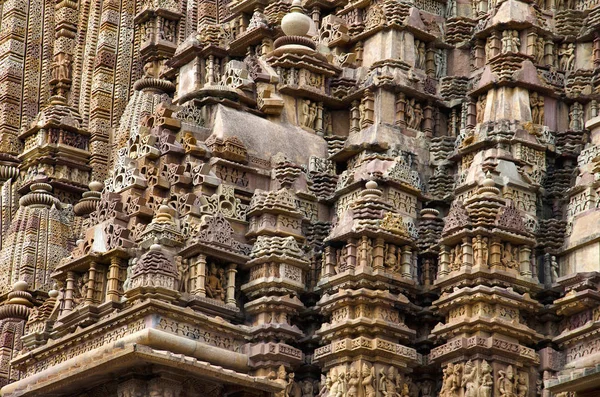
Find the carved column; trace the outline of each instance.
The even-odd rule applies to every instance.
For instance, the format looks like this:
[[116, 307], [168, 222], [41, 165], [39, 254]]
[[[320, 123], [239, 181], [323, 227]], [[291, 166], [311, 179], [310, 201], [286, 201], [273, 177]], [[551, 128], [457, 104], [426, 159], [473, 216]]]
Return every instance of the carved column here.
[[476, 117], [477, 119], [476, 110], [476, 104], [471, 99], [468, 103], [467, 107], [467, 111], [466, 128], [469, 129], [474, 128], [476, 124]]
[[399, 93], [397, 97], [396, 104], [396, 119], [395, 123], [396, 125], [400, 125], [402, 127], [406, 127], [405, 117], [406, 105], [406, 97], [404, 93]]
[[226, 304], [230, 306], [236, 306], [235, 293], [235, 275], [237, 272], [235, 263], [233, 263], [228, 265], [227, 270], [227, 276], [226, 299]]
[[346, 244], [347, 250], [347, 258], [345, 268], [344, 270], [349, 269], [353, 269], [356, 267], [357, 261], [357, 240], [355, 239], [349, 239], [347, 245]]
[[462, 247], [461, 245], [462, 253], [462, 262], [470, 267], [473, 266], [473, 253], [471, 239], [468, 237], [464, 237], [462, 240]]
[[600, 66], [600, 34], [597, 32], [595, 32], [593, 43], [593, 60], [594, 68], [596, 68]]
[[475, 44], [474, 51], [475, 56], [474, 63], [476, 68], [480, 68], [484, 66], [485, 64], [485, 45], [483, 41], [481, 40], [477, 40]]
[[65, 293], [64, 304], [63, 312], [70, 312], [73, 308], [73, 297], [75, 286], [75, 273], [72, 271], [68, 271], [67, 273]]
[[355, 101], [352, 102], [350, 112], [350, 132], [358, 132], [360, 129], [359, 123], [360, 119], [359, 102], [355, 100]]
[[442, 277], [447, 275], [449, 272], [449, 260], [450, 262], [449, 255], [448, 246], [444, 245], [442, 245], [440, 250], [439, 261], [438, 277]]
[[329, 277], [335, 275], [335, 270], [336, 260], [335, 255], [333, 251], [331, 246], [326, 246], [325, 249], [324, 259], [325, 261], [324, 268], [322, 272], [322, 277]]
[[363, 266], [364, 267], [368, 265], [367, 250], [368, 252], [368, 239], [370, 239], [366, 236], [362, 236], [361, 241], [359, 253], [359, 266]]
[[537, 34], [534, 30], [530, 29], [527, 34], [527, 43], [526, 54], [535, 57], [536, 53], [536, 44], [538, 35]]
[[317, 30], [320, 28], [320, 24], [321, 14], [320, 8], [316, 6], [314, 6], [312, 10], [312, 19]]
[[493, 238], [490, 245], [490, 261], [489, 259], [490, 268], [494, 268], [496, 266], [500, 266], [501, 264], [501, 256], [502, 244], [500, 240], [496, 238]]
[[94, 299], [95, 283], [97, 268], [96, 269], [97, 264], [94, 262], [92, 262], [89, 269], [89, 275], [87, 292], [87, 296], [81, 298], [84, 298], [86, 304], [90, 304], [94, 303]]
[[374, 270], [382, 270], [384, 267], [384, 250], [385, 244], [383, 239], [377, 238], [374, 243], [373, 254], [373, 262], [372, 266]]
[[433, 128], [433, 108], [431, 104], [431, 101], [428, 101], [426, 106], [424, 108], [424, 119], [423, 130], [425, 134], [428, 138], [432, 136]]
[[192, 293], [201, 297], [205, 297], [206, 295], [205, 285], [206, 273], [206, 256], [202, 254], [199, 254], [193, 267], [191, 267], [195, 269], [195, 287]]
[[527, 277], [532, 277], [531, 260], [531, 248], [527, 246], [520, 246], [520, 275]]
[[500, 33], [496, 31], [495, 31], [490, 38], [491, 42], [490, 54], [490, 58], [492, 58], [499, 54], [500, 54], [502, 46], [501, 42]]
[[315, 129], [316, 133], [320, 136], [324, 136], [323, 117], [323, 103], [318, 101], [317, 106], [317, 113], [315, 125]]
[[545, 43], [545, 53], [544, 58], [546, 67], [547, 66], [553, 66], [554, 64], [554, 44], [552, 40], [547, 40]]
[[404, 246], [402, 247], [401, 264], [401, 268], [402, 276], [405, 278], [411, 278], [411, 250], [410, 246]]
[[109, 268], [107, 291], [106, 300], [109, 301], [118, 302], [120, 299], [119, 290], [118, 292], [119, 282], [119, 277], [121, 262], [121, 258], [113, 255]]
[[428, 43], [428, 46], [426, 54], [426, 74], [431, 77], [435, 77], [435, 48], [432, 43]]

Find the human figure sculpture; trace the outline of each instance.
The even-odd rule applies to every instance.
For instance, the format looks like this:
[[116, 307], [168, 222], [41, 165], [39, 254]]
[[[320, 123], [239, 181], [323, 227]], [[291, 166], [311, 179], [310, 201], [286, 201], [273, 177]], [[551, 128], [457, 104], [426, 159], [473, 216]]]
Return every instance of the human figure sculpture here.
[[511, 48], [512, 52], [519, 52], [520, 48], [520, 44], [519, 31], [515, 30], [513, 30], [511, 36]]
[[527, 396], [528, 388], [525, 375], [526, 374], [522, 373], [517, 377], [517, 383], [516, 387], [517, 391], [517, 397], [525, 397]]
[[418, 63], [417, 67], [421, 69], [424, 69], [426, 58], [426, 47], [424, 42], [420, 42], [418, 48]]
[[465, 390], [464, 397], [477, 397], [478, 392], [478, 388], [479, 378], [477, 371], [471, 360], [466, 363], [464, 373], [462, 378], [461, 385]]
[[440, 49], [436, 51], [435, 51], [434, 55], [435, 67], [435, 75], [438, 79], [442, 77], [446, 74], [444, 58], [442, 50]]
[[484, 265], [488, 265], [489, 256], [489, 252], [488, 237], [483, 237], [482, 242], [482, 264]]
[[332, 385], [332, 381], [330, 376], [321, 375], [321, 378], [319, 392], [317, 396], [320, 397], [327, 397]]
[[559, 265], [557, 261], [556, 256], [552, 256], [551, 259], [551, 265], [552, 281], [553, 283], [557, 282], [557, 280], [559, 277]]
[[492, 368], [485, 359], [481, 365], [481, 377], [479, 389], [478, 397], [491, 397], [494, 381], [493, 383], [493, 378], [491, 374], [492, 372]]
[[373, 384], [375, 376], [374, 375], [374, 367], [370, 367], [366, 364], [363, 364], [362, 371], [361, 370], [362, 380], [361, 385], [363, 389], [363, 397], [376, 397], [376, 392], [375, 388]]
[[510, 242], [507, 242], [503, 250], [501, 261], [502, 265], [506, 267], [506, 268], [510, 268], [512, 267], [513, 257], [513, 253], [512, 246]]
[[406, 124], [409, 128], [413, 128], [415, 116], [415, 112], [414, 108], [415, 104], [415, 100], [414, 99], [410, 99], [406, 104], [405, 117]]
[[340, 381], [340, 377], [335, 370], [332, 370], [330, 374], [331, 378], [331, 386], [329, 390], [328, 397], [342, 397], [343, 395], [343, 391], [342, 382]]
[[416, 129], [420, 129], [423, 118], [423, 112], [420, 104], [416, 103], [414, 107], [414, 116], [411, 128]]
[[190, 279], [189, 270], [189, 265], [182, 260], [180, 258], [178, 265], [180, 277], [179, 286], [179, 291], [185, 293], [189, 292], [189, 283]]
[[501, 45], [502, 43], [502, 52], [504, 53], [511, 52], [512, 50], [512, 41], [511, 36], [509, 31], [506, 30], [502, 32]]
[[395, 245], [391, 244], [390, 243], [387, 247], [387, 252], [385, 260], [385, 265], [389, 268], [393, 270], [397, 270], [398, 266], [397, 253], [397, 249]]
[[476, 104], [476, 121], [477, 123], [481, 123], [484, 121], [484, 117], [486, 105], [486, 99], [487, 99], [485, 95], [482, 95], [479, 99]]
[[515, 384], [514, 373], [512, 365], [508, 365], [505, 371], [499, 371], [498, 388], [501, 397], [517, 397], [516, 392], [516, 388]]
[[276, 373], [277, 378], [274, 381], [284, 387], [284, 389], [276, 394], [276, 397], [288, 397], [287, 394], [288, 380], [287, 373], [284, 366], [282, 365], [278, 368], [277, 375]]
[[568, 46], [568, 50], [567, 55], [568, 55], [567, 64], [567, 70], [571, 70], [575, 69], [575, 47], [574, 43], [570, 43]]
[[288, 375], [288, 381], [285, 389], [285, 393], [286, 393], [285, 397], [302, 397], [302, 392], [300, 387], [296, 381], [295, 380], [295, 376], [294, 372], [290, 372]]
[[379, 374], [378, 389], [381, 394], [385, 397], [397, 397], [396, 390], [396, 386], [394, 380], [393, 367], [389, 366], [388, 373], [386, 373], [385, 368], [382, 367]]
[[458, 395], [457, 393], [460, 387], [459, 381], [453, 365], [449, 364], [444, 370], [444, 374], [442, 386], [440, 393], [440, 397], [457, 397]]
[[314, 397], [314, 385], [312, 381], [304, 381], [302, 384], [301, 389], [302, 393], [302, 397]]
[[536, 39], [535, 48], [535, 62], [538, 64], [543, 64], [544, 62], [545, 50], [545, 41], [543, 37], [539, 37]]
[[572, 131], [579, 131], [583, 129], [583, 122], [582, 105], [576, 101], [570, 108], [569, 117], [570, 122], [569, 123], [569, 129]]
[[218, 270], [215, 264], [212, 262], [209, 268], [210, 274], [206, 279], [205, 284], [206, 295], [210, 298], [225, 301], [225, 291], [223, 287], [222, 283], [218, 276]]
[[473, 264], [476, 266], [481, 266], [482, 258], [481, 236], [477, 236], [472, 238], [473, 258]]
[[353, 366], [350, 370], [349, 374], [348, 385], [348, 389], [346, 395], [348, 397], [357, 397], [358, 395], [358, 387], [360, 382], [359, 380], [358, 371]]

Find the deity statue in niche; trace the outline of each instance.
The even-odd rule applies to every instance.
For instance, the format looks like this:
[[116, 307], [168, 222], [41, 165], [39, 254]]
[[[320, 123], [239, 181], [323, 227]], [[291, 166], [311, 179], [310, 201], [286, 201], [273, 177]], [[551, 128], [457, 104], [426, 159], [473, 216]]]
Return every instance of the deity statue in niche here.
[[222, 301], [225, 301], [225, 291], [222, 279], [219, 275], [219, 271], [214, 263], [211, 263], [209, 267], [209, 275], [206, 277], [205, 284], [206, 295], [210, 298]]

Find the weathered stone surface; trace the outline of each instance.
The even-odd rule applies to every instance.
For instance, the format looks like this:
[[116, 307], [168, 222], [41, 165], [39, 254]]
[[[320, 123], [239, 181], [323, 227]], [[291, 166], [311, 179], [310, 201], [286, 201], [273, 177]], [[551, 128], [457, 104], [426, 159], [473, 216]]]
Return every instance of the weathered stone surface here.
[[150, 397], [222, 396], [329, 397], [584, 397], [600, 394], [600, 244], [600, 118], [598, 114], [600, 55], [600, 4], [590, 0], [378, 0], [374, 1], [314, 0], [175, 0], [49, 1], [4, 1], [0, 18], [0, 244], [0, 392], [3, 396]]

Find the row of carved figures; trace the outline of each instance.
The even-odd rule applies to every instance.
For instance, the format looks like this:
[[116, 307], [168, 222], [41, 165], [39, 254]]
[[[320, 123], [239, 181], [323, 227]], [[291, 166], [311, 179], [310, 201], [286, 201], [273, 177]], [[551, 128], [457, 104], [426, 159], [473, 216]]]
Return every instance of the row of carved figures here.
[[[353, 266], [352, 261], [355, 265], [362, 266], [374, 266], [374, 245], [372, 239], [365, 236], [356, 244], [347, 244], [342, 247], [332, 250], [330, 257], [324, 256], [325, 264], [332, 260], [334, 267], [335, 274], [342, 272]], [[413, 253], [411, 247], [407, 246], [400, 248], [393, 244], [381, 242], [382, 252], [382, 267], [390, 272], [404, 275], [410, 277], [413, 273], [414, 264], [416, 257]]]
[[[494, 383], [494, 379], [492, 375], [492, 368], [486, 360], [482, 361], [479, 366], [470, 360], [465, 363], [449, 364], [443, 371], [443, 382], [439, 397], [490, 397], [493, 395]], [[516, 374], [511, 364], [504, 369], [498, 371], [497, 387], [500, 397], [527, 397], [529, 388], [526, 373]]]
[[[454, 271], [459, 270], [463, 265], [474, 266], [501, 265], [507, 269], [511, 269], [519, 271], [523, 261], [530, 261], [531, 248], [515, 246], [509, 242], [494, 242], [490, 244], [488, 237], [478, 235], [470, 239], [465, 237], [462, 243], [448, 249], [442, 250], [440, 254], [440, 264], [449, 266], [448, 271]], [[446, 270], [441, 266], [440, 271]], [[522, 257], [521, 253], [527, 257]]]
[[[569, 71], [575, 69], [575, 52], [576, 48], [574, 43], [563, 43], [559, 45], [550, 40], [545, 39], [542, 37], [537, 37], [530, 50], [535, 62], [541, 65], [553, 66], [561, 70]], [[494, 36], [487, 37], [484, 50], [485, 54], [485, 59], [489, 61], [492, 58], [499, 54], [494, 46], [499, 45], [500, 53], [519, 53], [521, 48], [520, 32], [516, 30], [503, 30], [500, 37]]]
[[[375, 366], [364, 362], [361, 366], [357, 364], [353, 364], [348, 368], [343, 369], [335, 368], [331, 369], [326, 377], [322, 376], [318, 397], [356, 397], [360, 396], [369, 397], [383, 396], [388, 397], [413, 397], [419, 395], [419, 391], [417, 387], [410, 378], [402, 376], [393, 365], [388, 367], [382, 366], [376, 374]], [[420, 392], [423, 397], [428, 397], [432, 395], [433, 383], [425, 382]]]
[[[206, 295], [209, 298], [225, 302], [226, 295], [227, 281], [226, 273], [224, 268], [218, 266], [214, 263], [210, 263], [208, 267], [208, 272], [204, 279], [204, 287]], [[178, 284], [180, 292], [189, 292], [190, 280], [189, 263], [179, 260], [178, 265], [179, 275], [180, 279]], [[123, 285], [123, 290], [126, 291], [131, 288], [131, 275], [135, 265], [135, 261], [127, 270], [127, 277]]]

